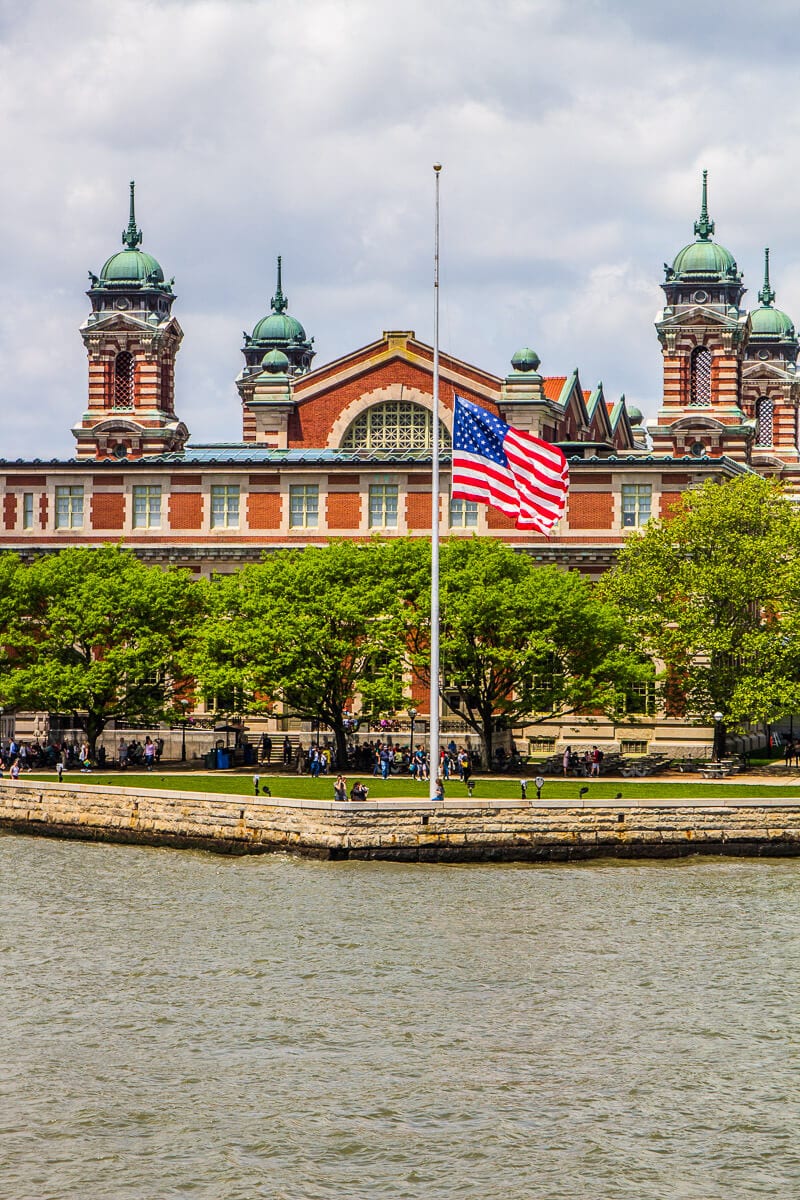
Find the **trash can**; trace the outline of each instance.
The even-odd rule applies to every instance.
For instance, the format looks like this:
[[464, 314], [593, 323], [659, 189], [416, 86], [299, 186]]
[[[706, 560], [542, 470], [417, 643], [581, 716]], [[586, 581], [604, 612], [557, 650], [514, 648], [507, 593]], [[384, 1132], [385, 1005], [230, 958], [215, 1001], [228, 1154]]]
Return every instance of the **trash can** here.
[[244, 765], [249, 766], [254, 765], [256, 761], [255, 752], [255, 747], [248, 742], [244, 747]]
[[218, 749], [216, 752], [216, 763], [217, 769], [220, 769], [224, 770], [230, 768], [230, 756], [228, 752], [222, 749]]
[[216, 769], [216, 751], [212, 749], [204, 754], [204, 764], [207, 769]]

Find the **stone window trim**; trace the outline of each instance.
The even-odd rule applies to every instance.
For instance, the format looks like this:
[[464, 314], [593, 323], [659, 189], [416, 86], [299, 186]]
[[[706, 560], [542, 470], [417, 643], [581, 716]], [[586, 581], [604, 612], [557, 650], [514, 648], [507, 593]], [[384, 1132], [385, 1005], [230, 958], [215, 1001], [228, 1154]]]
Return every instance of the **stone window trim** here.
[[295, 478], [288, 482], [285, 496], [288, 524], [290, 529], [319, 529], [324, 522], [326, 491], [320, 487], [319, 478]]
[[[339, 448], [352, 423], [363, 413], [377, 405], [389, 402], [406, 402], [427, 409], [432, 415], [433, 405], [432, 395], [417, 388], [399, 384], [395, 384], [364, 393], [345, 407], [333, 423], [326, 445], [330, 448]], [[453, 412], [440, 398], [440, 422], [452, 437]]]
[[130, 510], [131, 516], [131, 528], [135, 530], [142, 529], [161, 529], [163, 524], [163, 510], [164, 492], [160, 482], [152, 483], [140, 482], [132, 485], [131, 490]]
[[84, 484], [68, 482], [55, 485], [53, 494], [52, 515], [53, 528], [55, 532], [71, 533], [75, 530], [84, 530], [87, 516], [90, 511], [91, 493]]
[[208, 482], [205, 509], [207, 513], [208, 526], [211, 532], [225, 532], [242, 529], [246, 523], [247, 489], [242, 487], [240, 477], [225, 479], [215, 479]]
[[769, 395], [760, 395], [756, 401], [755, 407], [756, 435], [755, 445], [760, 448], [772, 447], [774, 440], [774, 401]]
[[643, 528], [654, 514], [653, 498], [653, 487], [651, 481], [637, 481], [629, 483], [621, 483], [620, 488], [620, 523], [622, 529]]
[[[340, 444], [343, 450], [364, 450], [431, 451], [433, 444], [433, 416], [429, 408], [404, 399], [394, 399], [371, 405], [356, 416], [346, 431]], [[443, 449], [449, 449], [451, 440], [446, 426], [440, 421], [440, 444]]]

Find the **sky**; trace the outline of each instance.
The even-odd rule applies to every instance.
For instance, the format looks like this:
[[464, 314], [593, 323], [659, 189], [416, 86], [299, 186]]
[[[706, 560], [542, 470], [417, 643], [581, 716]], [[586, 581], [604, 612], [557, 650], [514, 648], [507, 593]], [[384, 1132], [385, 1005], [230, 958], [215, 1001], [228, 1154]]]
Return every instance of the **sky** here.
[[268, 312], [280, 253], [290, 310], [315, 340], [317, 366], [378, 338], [384, 329], [412, 329], [425, 342], [433, 339], [434, 161], [441, 164], [441, 349], [503, 376], [516, 349], [527, 344], [540, 354], [543, 374], [564, 375], [577, 367], [585, 389], [602, 380], [609, 399], [622, 394], [652, 417], [660, 399], [661, 362], [653, 321], [662, 299], [663, 264], [693, 237], [703, 167], [709, 170], [709, 205], [718, 240], [734, 254], [749, 289], [743, 303], [755, 307], [768, 244], [778, 305], [800, 320], [800, 245], [796, 236], [800, 118], [792, 0], [774, 0], [761, 17], [751, 1], [529, 0], [54, 0], [0, 0], [0, 118], [3, 176], [0, 192], [0, 456], [13, 459], [72, 455], [71, 428], [86, 407], [86, 357], [78, 329], [88, 313], [87, 279], [118, 247], [128, 214], [128, 182], [135, 179], [142, 248], [157, 257], [178, 295], [173, 311], [186, 335], [177, 362], [176, 404], [195, 442], [240, 440], [241, 412], [234, 381], [242, 365], [242, 334]]

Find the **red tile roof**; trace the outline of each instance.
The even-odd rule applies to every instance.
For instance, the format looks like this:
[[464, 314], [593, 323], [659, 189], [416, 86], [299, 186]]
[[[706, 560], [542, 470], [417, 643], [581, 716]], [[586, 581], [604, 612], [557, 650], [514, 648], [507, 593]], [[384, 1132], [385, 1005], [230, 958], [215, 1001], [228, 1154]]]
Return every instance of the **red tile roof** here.
[[552, 400], [558, 400], [560, 396], [566, 381], [566, 376], [562, 377], [544, 377], [543, 382], [544, 392], [547, 399]]

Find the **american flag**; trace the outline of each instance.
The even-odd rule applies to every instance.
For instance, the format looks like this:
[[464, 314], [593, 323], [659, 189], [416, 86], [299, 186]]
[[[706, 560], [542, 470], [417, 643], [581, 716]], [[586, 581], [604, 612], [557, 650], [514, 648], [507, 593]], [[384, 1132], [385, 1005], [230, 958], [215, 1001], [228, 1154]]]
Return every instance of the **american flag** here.
[[452, 497], [488, 504], [499, 509], [514, 520], [517, 528], [538, 530], [548, 536], [565, 511], [568, 486], [568, 468], [566, 458], [558, 448], [523, 431], [515, 429], [490, 412], [456, 395], [455, 400], [452, 465]]

